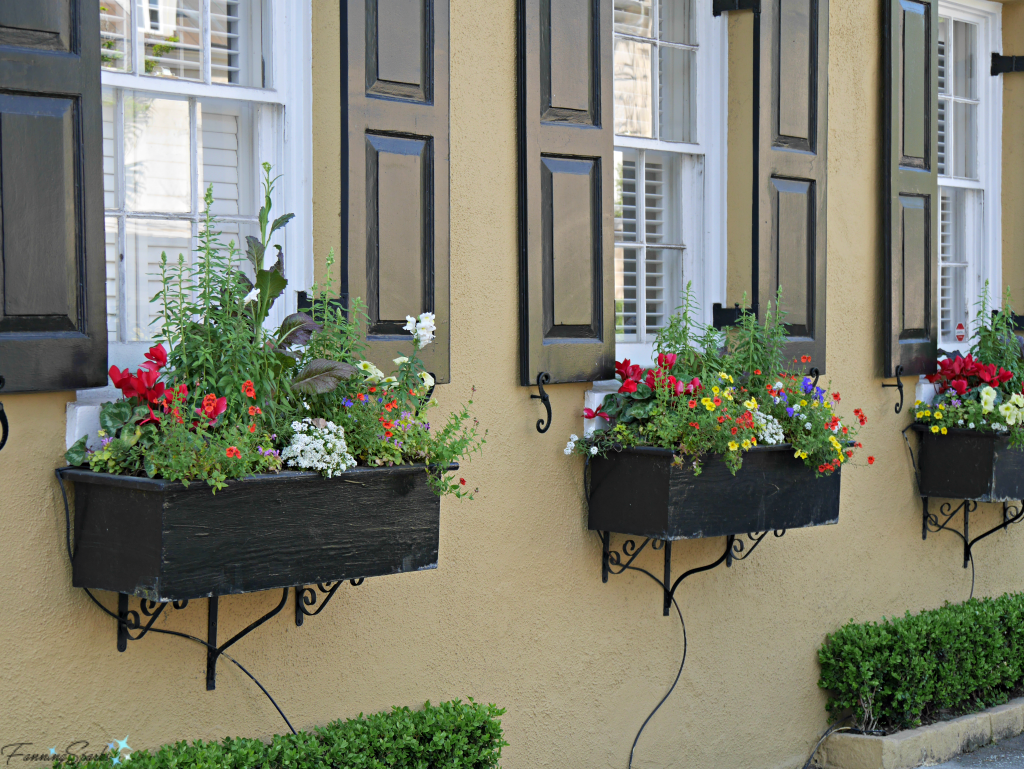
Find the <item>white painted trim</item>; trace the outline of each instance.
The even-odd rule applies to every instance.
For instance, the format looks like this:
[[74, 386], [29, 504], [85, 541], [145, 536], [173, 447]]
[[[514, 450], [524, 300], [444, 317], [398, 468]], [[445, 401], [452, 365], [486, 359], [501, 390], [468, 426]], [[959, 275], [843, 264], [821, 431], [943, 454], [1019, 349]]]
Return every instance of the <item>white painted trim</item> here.
[[135, 90], [161, 95], [183, 96], [240, 100], [261, 103], [285, 104], [288, 96], [280, 90], [255, 88], [233, 84], [207, 84], [196, 81], [141, 75], [137, 76], [129, 73], [103, 70], [101, 78], [104, 86]]

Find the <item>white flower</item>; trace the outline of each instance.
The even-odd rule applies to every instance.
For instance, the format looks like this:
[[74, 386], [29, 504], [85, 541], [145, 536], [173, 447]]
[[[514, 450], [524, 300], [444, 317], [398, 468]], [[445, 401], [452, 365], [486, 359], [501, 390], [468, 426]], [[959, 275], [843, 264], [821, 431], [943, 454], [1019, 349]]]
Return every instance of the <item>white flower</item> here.
[[981, 392], [980, 399], [983, 413], [988, 413], [993, 410], [996, 396], [996, 390], [989, 386], [985, 386]]
[[564, 450], [564, 454], [567, 455], [571, 455], [573, 452], [573, 444], [568, 444], [566, 448]]
[[792, 407], [794, 411], [795, 412], [799, 412], [801, 411], [801, 407], [799, 403], [795, 403]]
[[388, 376], [382, 380], [382, 384], [389, 386], [396, 384], [398, 381], [396, 377], [392, 376]]
[[402, 329], [408, 331], [411, 333], [415, 333], [417, 323], [417, 319], [411, 315], [407, 315], [406, 318], [407, 323]]
[[1024, 396], [1020, 393], [1014, 393], [1010, 399], [1010, 403], [1019, 409], [1024, 408]]
[[783, 384], [781, 381], [777, 381], [774, 385], [774, 389], [779, 390], [783, 389]]
[[402, 328], [415, 336], [419, 348], [423, 348], [433, 340], [436, 327], [434, 313], [429, 312], [425, 312], [420, 314], [418, 318], [411, 316], [406, 316], [406, 325]]
[[972, 422], [968, 424], [969, 428], [970, 429], [975, 429], [975, 424], [976, 423]]
[[343, 428], [329, 421], [313, 420], [307, 417], [300, 422], [292, 422], [293, 436], [288, 446], [283, 449], [281, 456], [289, 466], [318, 471], [329, 478], [339, 474], [356, 465], [356, 461], [348, 452]]
[[381, 381], [384, 377], [384, 373], [372, 363], [364, 360], [359, 362], [357, 365], [358, 368], [367, 374], [366, 381], [373, 383]]
[[810, 431], [812, 428], [812, 424], [811, 422], [807, 422], [804, 426], [806, 430]]
[[572, 454], [575, 448], [575, 443], [578, 439], [577, 435], [572, 435], [570, 440], [567, 443], [564, 452], [567, 455]]
[[244, 303], [248, 303], [256, 300], [259, 298], [261, 289], [258, 287], [254, 287], [244, 298]]
[[302, 404], [307, 411], [311, 410], [311, 408], [307, 402], [303, 401]]
[[401, 365], [405, 363], [409, 360], [406, 356], [401, 356], [396, 358], [392, 361], [397, 365]]
[[595, 456], [598, 452], [598, 447], [594, 446], [590, 448], [590, 454]]
[[571, 434], [570, 439], [571, 442], [575, 442], [579, 440], [578, 436], [575, 434]]
[[957, 423], [958, 425], [962, 425], [964, 424], [964, 420], [963, 419], [959, 419]]
[[420, 376], [423, 381], [424, 385], [428, 388], [434, 386], [435, 382], [434, 378], [427, 372], [420, 372], [419, 376]]
[[761, 442], [767, 445], [776, 445], [784, 442], [784, 432], [782, 426], [773, 416], [757, 411], [751, 412], [754, 421], [758, 429], [758, 437]]

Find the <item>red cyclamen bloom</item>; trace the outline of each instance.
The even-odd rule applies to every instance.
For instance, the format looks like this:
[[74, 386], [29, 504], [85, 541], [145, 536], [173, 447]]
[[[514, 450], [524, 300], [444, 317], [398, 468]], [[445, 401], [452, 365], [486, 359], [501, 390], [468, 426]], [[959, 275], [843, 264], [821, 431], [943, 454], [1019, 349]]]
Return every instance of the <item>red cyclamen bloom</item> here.
[[673, 353], [663, 353], [658, 355], [657, 362], [659, 368], [669, 372], [674, 366], [677, 359], [677, 355]]
[[594, 410], [586, 407], [583, 414], [586, 419], [590, 419], [601, 418], [606, 420], [610, 420], [609, 416], [606, 412], [599, 410]]
[[163, 367], [167, 364], [167, 353], [161, 344], [158, 345], [151, 347], [144, 357], [148, 360], [142, 366], [156, 370]]

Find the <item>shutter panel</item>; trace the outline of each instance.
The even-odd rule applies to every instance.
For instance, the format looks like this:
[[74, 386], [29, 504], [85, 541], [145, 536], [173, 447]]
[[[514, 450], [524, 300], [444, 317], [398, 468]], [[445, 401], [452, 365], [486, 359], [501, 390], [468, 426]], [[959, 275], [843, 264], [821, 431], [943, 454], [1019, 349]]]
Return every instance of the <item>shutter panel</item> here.
[[762, 313], [769, 300], [774, 307], [777, 290], [782, 286], [782, 304], [790, 336], [787, 353], [789, 359], [809, 355], [820, 372], [825, 370], [827, 229], [826, 225], [828, 88], [828, 0], [763, 0], [756, 37], [759, 48], [758, 192], [754, 258], [758, 308]]
[[403, 329], [406, 316], [433, 311], [436, 319], [436, 338], [420, 355], [438, 383], [450, 382], [449, 359], [449, 14], [448, 0], [348, 0], [347, 35], [347, 136], [343, 164], [347, 164], [347, 242], [347, 293], [366, 302], [368, 357], [386, 372], [395, 368], [391, 359], [408, 353], [411, 335]]
[[0, 3], [0, 268], [0, 374], [6, 378], [5, 392], [64, 390], [105, 385], [106, 381], [106, 338], [99, 10], [97, 0], [35, 0]]
[[536, 384], [538, 373], [549, 372], [552, 383], [593, 381], [614, 376], [613, 231], [612, 6], [611, 0], [519, 0], [519, 191], [521, 384]]
[[938, 0], [886, 0], [884, 15], [884, 70], [882, 76], [885, 90], [884, 167], [883, 230], [885, 239], [884, 376], [895, 376], [900, 365], [903, 375], [933, 373], [937, 351], [937, 219], [940, 210], [938, 187], [938, 158], [939, 144], [937, 103], [938, 85]]

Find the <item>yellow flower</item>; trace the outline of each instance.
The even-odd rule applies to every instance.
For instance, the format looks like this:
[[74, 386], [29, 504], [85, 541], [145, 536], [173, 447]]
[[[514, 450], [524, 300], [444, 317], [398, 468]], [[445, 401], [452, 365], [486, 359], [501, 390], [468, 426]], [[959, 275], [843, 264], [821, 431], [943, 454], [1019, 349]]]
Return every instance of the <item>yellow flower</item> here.
[[931, 432], [934, 433], [939, 433], [941, 429], [937, 426], [932, 426], [931, 428]]
[[924, 412], [924, 416], [926, 417], [930, 417], [932, 414], [933, 413], [929, 410], [925, 410]]
[[915, 406], [919, 406], [923, 404], [923, 401], [919, 400], [916, 400], [915, 402]]
[[753, 397], [743, 403], [744, 406], [748, 409], [757, 409], [758, 405], [756, 399]]
[[706, 406], [713, 403], [712, 399], [708, 398], [709, 397], [705, 397], [701, 399], [701, 403]]
[[944, 408], [944, 404], [939, 403], [941, 404], [938, 405], [938, 409], [940, 409], [940, 410]]
[[705, 404], [704, 404], [706, 408], [709, 412], [714, 411], [716, 407], [715, 406], [713, 402], [709, 402]]
[[712, 388], [712, 392], [716, 395], [718, 395], [721, 389], [717, 386], [713, 386]]
[[752, 444], [750, 440], [744, 440], [742, 443], [742, 447], [745, 451], [750, 449]]
[[732, 451], [736, 451], [739, 447], [739, 446], [736, 441], [730, 441], [728, 445], [729, 450]]
[[801, 399], [800, 404], [802, 407], [806, 407], [807, 406], [807, 402], [806, 400], [802, 400]]
[[942, 427], [940, 432], [942, 433], [940, 434], [946, 435], [948, 431], [946, 427]]
[[940, 411], [936, 411], [935, 416], [936, 419], [942, 419], [944, 414]]
[[725, 398], [731, 401], [733, 400], [732, 390], [731, 388], [725, 392], [724, 395]]
[[924, 412], [920, 411], [918, 411], [914, 414], [916, 419], [920, 419], [924, 416]]

